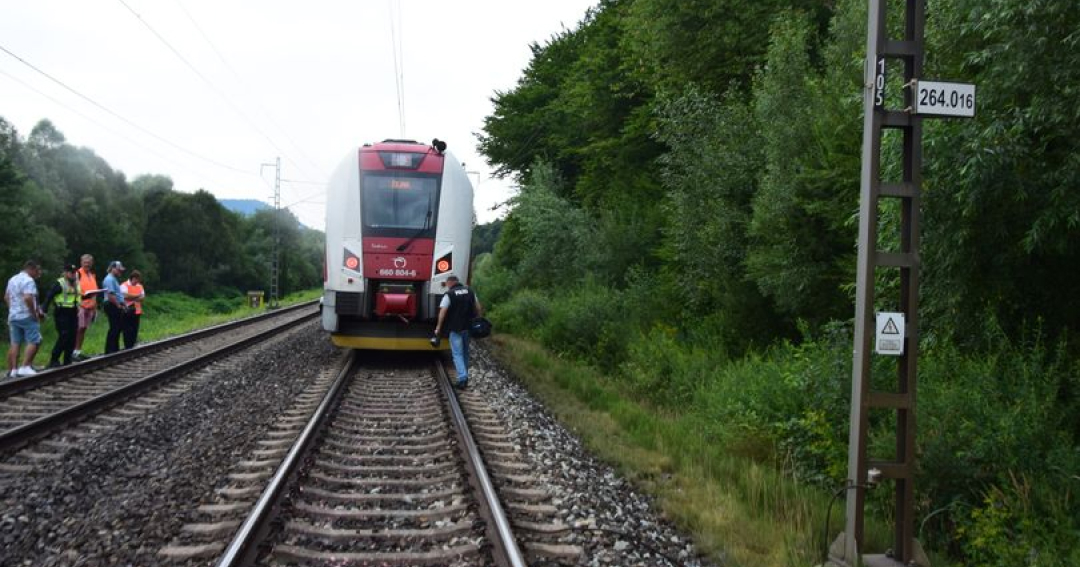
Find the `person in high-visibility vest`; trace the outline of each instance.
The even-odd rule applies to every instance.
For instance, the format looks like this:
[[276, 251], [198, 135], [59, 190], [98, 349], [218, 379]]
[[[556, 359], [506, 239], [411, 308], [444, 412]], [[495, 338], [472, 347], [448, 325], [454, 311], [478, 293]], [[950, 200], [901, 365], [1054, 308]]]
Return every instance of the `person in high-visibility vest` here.
[[81, 295], [79, 284], [76, 274], [77, 268], [73, 265], [66, 265], [60, 278], [56, 280], [46, 296], [43, 306], [43, 311], [47, 312], [50, 305], [55, 302], [54, 319], [58, 335], [51, 354], [49, 368], [71, 364], [74, 360], [74, 352], [75, 339], [78, 323], [78, 311]]
[[145, 296], [145, 290], [142, 284], [142, 276], [139, 270], [132, 270], [127, 281], [121, 285], [121, 291], [123, 295], [125, 306], [122, 329], [124, 345], [124, 349], [129, 349], [134, 347], [137, 341], [141, 317], [143, 310], [143, 300]]
[[83, 354], [81, 350], [86, 331], [96, 319], [97, 307], [97, 296], [100, 290], [93, 270], [94, 258], [89, 254], [85, 254], [80, 258], [81, 266], [76, 274], [80, 290], [83, 298], [79, 305], [73, 357], [76, 362], [86, 360], [90, 357]]

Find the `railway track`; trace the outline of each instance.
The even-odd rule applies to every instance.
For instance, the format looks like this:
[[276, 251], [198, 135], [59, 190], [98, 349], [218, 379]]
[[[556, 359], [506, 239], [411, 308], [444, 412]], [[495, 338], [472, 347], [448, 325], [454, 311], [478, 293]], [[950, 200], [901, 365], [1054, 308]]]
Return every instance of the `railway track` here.
[[108, 427], [108, 422], [123, 421], [126, 413], [132, 415], [151, 410], [159, 400], [183, 389], [183, 385], [167, 384], [221, 358], [315, 317], [312, 302], [161, 341], [75, 365], [42, 373], [36, 376], [0, 383], [0, 454], [26, 448], [0, 464], [0, 473], [25, 471], [37, 462], [58, 458], [57, 449], [63, 449], [68, 443], [62, 440], [46, 440], [41, 451], [26, 447], [37, 440], [148, 391], [154, 391], [146, 398], [126, 404], [96, 428]]
[[[364, 369], [352, 354], [336, 377], [323, 376], [316, 380], [320, 391], [298, 401], [261, 444], [257, 453], [238, 463], [227, 484], [199, 509], [201, 522], [189, 524], [159, 555], [177, 562], [214, 559], [220, 567], [247, 565], [489, 565], [496, 566], [576, 565], [583, 551], [578, 547], [557, 542], [570, 529], [552, 520], [554, 508], [545, 502], [546, 495], [529, 477], [528, 468], [478, 399], [459, 404], [441, 363], [423, 366]], [[478, 430], [474, 439], [470, 425]]]

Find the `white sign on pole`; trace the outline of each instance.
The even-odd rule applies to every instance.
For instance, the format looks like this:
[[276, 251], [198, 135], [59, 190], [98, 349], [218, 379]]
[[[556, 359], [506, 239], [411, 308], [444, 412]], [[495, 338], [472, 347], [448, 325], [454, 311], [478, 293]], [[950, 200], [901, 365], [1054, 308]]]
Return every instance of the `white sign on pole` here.
[[967, 117], [975, 117], [975, 85], [949, 82], [940, 82], [919, 80], [915, 83], [916, 89], [914, 111], [916, 115], [929, 115]]
[[905, 318], [903, 313], [883, 312], [877, 314], [875, 350], [878, 354], [898, 356], [903, 354], [905, 333]]

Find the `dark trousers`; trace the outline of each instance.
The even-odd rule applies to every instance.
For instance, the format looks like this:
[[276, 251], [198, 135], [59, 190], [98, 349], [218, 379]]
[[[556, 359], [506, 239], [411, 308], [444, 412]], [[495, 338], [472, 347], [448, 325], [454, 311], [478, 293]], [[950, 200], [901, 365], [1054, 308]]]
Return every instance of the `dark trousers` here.
[[139, 330], [141, 315], [132, 310], [123, 314], [123, 335], [124, 349], [128, 349], [133, 348], [136, 344]]
[[121, 310], [110, 302], [106, 302], [104, 309], [109, 323], [109, 328], [107, 332], [105, 346], [105, 354], [110, 354], [119, 351], [119, 342], [123, 327], [123, 314]]
[[72, 363], [75, 338], [77, 327], [77, 308], [55, 307], [54, 312], [54, 319], [58, 334], [56, 342], [51, 354], [50, 365], [55, 365], [60, 363], [62, 356], [64, 365]]

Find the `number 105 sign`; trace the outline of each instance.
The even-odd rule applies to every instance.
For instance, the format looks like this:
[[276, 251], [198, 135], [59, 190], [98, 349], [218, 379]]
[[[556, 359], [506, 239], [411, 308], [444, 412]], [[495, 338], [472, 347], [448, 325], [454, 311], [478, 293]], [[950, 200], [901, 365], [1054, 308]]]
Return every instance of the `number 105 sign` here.
[[975, 116], [975, 85], [947, 82], [921, 81], [915, 82], [916, 92], [914, 112], [919, 115], [929, 115], [971, 117]]

